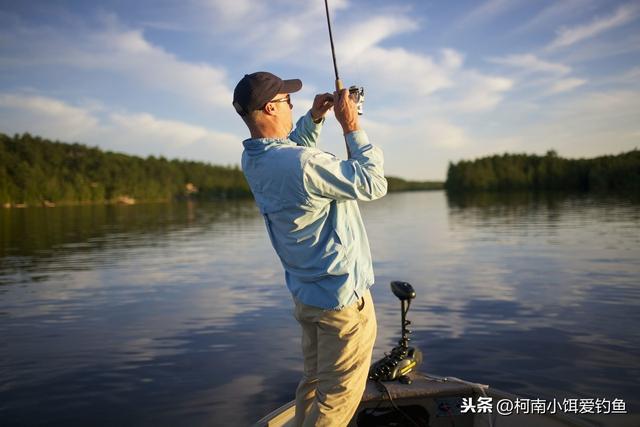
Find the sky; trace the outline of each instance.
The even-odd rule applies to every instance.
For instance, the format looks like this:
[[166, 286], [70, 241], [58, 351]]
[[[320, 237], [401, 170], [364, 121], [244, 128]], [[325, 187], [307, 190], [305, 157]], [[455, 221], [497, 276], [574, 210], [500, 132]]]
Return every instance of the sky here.
[[[542, 154], [553, 148], [561, 156], [575, 158], [621, 153], [640, 147], [640, 1], [580, 0], [392, 1], [364, 0], [329, 0], [339, 72], [345, 85], [364, 86], [366, 96], [361, 125], [372, 143], [384, 149], [386, 174], [416, 180], [444, 180], [449, 162], [508, 152]], [[239, 165], [243, 141], [250, 135], [231, 105], [234, 86], [246, 73], [269, 70], [283, 78], [301, 78], [304, 88], [293, 96], [294, 119], [308, 112], [315, 94], [334, 91], [334, 78], [323, 0], [259, 0], [17, 1], [0, 0], [0, 131], [9, 135], [25, 132], [66, 142], [78, 142], [112, 151], [201, 161], [225, 165]], [[346, 157], [343, 136], [331, 112], [324, 126], [320, 147], [342, 158]]]

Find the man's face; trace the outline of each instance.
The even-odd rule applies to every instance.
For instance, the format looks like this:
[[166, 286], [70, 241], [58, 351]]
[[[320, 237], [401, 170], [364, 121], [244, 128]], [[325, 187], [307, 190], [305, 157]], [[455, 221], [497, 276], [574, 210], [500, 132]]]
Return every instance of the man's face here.
[[285, 127], [291, 131], [293, 127], [292, 118], [292, 105], [289, 93], [280, 93], [273, 97], [270, 102], [274, 107], [274, 111], [278, 119]]

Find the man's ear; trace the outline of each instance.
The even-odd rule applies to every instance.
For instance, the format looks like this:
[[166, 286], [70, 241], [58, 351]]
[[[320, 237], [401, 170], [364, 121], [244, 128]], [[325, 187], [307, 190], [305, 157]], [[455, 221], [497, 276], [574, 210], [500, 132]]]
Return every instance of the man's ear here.
[[274, 104], [272, 103], [267, 103], [263, 109], [264, 112], [269, 115], [275, 115], [276, 113], [276, 108]]

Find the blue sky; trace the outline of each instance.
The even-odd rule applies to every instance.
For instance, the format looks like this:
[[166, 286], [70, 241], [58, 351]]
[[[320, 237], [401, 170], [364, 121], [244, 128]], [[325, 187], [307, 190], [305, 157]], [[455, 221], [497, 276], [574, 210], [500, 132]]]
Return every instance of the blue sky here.
[[[640, 146], [640, 1], [569, 0], [412, 1], [364, 1], [330, 0], [340, 74], [345, 84], [364, 85], [366, 92], [365, 114], [360, 121], [372, 141], [384, 149], [387, 174], [414, 179], [444, 179], [448, 162], [505, 152], [544, 153], [551, 148], [568, 157], [589, 157], [631, 150]], [[267, 69], [285, 78], [301, 78], [305, 87], [293, 97], [295, 117], [306, 113], [315, 93], [333, 91], [334, 80], [322, 0], [305, 0], [63, 1], [2, 2], [0, 6], [0, 131], [9, 134], [22, 132], [134, 154], [199, 160], [221, 164], [238, 164], [247, 130], [230, 105], [234, 86], [245, 73]], [[321, 143], [326, 150], [344, 157], [343, 138], [333, 117], [328, 118]]]

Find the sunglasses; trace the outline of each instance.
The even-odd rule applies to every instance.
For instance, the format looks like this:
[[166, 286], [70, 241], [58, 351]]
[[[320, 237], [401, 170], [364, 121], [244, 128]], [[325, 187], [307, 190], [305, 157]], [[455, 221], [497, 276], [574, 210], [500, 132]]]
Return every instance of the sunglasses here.
[[[289, 94], [287, 94], [286, 97], [269, 101], [265, 104], [265, 106], [269, 103], [287, 102], [291, 109], [292, 107], [291, 98]], [[263, 107], [264, 109], [264, 106]]]

